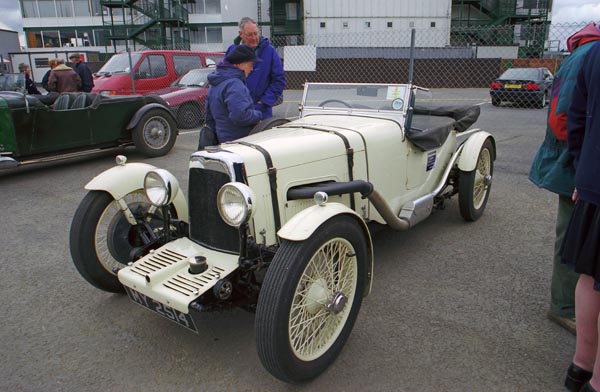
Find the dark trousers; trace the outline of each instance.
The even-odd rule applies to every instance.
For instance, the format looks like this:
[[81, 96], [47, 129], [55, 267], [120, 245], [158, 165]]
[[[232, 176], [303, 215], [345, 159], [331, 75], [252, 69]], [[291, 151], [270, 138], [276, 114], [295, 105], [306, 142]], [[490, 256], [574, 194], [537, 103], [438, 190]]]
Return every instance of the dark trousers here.
[[561, 317], [575, 318], [575, 288], [579, 275], [566, 265], [561, 263], [560, 250], [563, 242], [570, 217], [574, 208], [574, 204], [570, 197], [563, 196], [559, 195], [559, 199], [556, 226], [556, 235], [554, 253], [553, 267], [551, 283], [551, 303], [550, 310], [554, 313]]

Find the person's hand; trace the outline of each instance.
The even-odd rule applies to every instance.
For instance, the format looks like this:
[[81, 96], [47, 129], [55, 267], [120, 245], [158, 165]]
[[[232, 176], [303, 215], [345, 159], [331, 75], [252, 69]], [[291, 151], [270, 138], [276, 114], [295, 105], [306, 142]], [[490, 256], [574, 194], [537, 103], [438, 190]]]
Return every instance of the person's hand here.
[[577, 202], [578, 198], [578, 193], [576, 188], [575, 188], [572, 195], [572, 200], [574, 203]]

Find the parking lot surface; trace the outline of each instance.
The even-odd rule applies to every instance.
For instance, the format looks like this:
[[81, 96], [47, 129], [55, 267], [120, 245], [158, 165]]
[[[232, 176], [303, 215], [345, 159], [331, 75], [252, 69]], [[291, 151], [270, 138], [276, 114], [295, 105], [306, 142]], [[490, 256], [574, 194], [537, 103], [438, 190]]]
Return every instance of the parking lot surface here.
[[[340, 357], [321, 377], [306, 385], [285, 385], [264, 370], [256, 354], [253, 330], [254, 315], [241, 310], [204, 314], [197, 335], [132, 303], [127, 297], [97, 290], [79, 276], [70, 258], [68, 239], [71, 218], [85, 193], [84, 185], [94, 176], [114, 165], [114, 151], [83, 159], [0, 174], [1, 234], [3, 248], [0, 254], [0, 353], [0, 391], [457, 391], [563, 391], [563, 377], [574, 351], [575, 337], [545, 318], [548, 305], [557, 196], [534, 187], [527, 179], [530, 164], [544, 135], [547, 109], [492, 107], [486, 89], [434, 90], [433, 99], [441, 105], [480, 104], [482, 113], [475, 126], [493, 133], [498, 147], [491, 194], [484, 216], [472, 224], [461, 219], [456, 198], [413, 229], [402, 233], [385, 228], [374, 233], [375, 265], [372, 294], [365, 299], [353, 331]], [[147, 160], [133, 150], [124, 150], [130, 161], [143, 161], [173, 172], [187, 195], [187, 162], [197, 143], [198, 131], [185, 130], [169, 155]], [[300, 91], [286, 91], [284, 104], [275, 109], [276, 115], [296, 116]]]

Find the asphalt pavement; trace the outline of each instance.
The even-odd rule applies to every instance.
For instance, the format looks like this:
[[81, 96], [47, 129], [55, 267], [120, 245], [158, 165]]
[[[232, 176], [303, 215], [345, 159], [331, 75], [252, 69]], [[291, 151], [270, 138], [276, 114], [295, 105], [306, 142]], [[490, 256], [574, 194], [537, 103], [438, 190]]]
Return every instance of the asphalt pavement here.
[[[486, 90], [436, 90], [433, 98], [442, 103], [480, 104], [482, 112], [476, 126], [493, 133], [498, 147], [491, 195], [483, 218], [470, 224], [460, 219], [457, 198], [406, 233], [385, 228], [374, 234], [375, 266], [372, 294], [366, 298], [350, 338], [337, 361], [315, 381], [304, 385], [287, 385], [273, 378], [261, 365], [255, 350], [253, 315], [241, 310], [204, 314], [197, 335], [132, 303], [127, 297], [98, 291], [79, 276], [69, 254], [68, 237], [71, 218], [86, 192], [82, 187], [94, 176], [114, 165], [114, 153], [0, 175], [0, 235], [2, 246], [0, 254], [0, 391], [9, 391], [395, 391], [563, 391], [563, 377], [574, 351], [575, 337], [545, 318], [548, 303], [557, 197], [532, 185], [527, 179], [530, 163], [544, 135], [546, 110], [491, 106]], [[147, 159], [132, 150], [124, 151], [130, 161], [143, 161], [169, 170], [177, 176], [187, 195], [187, 162], [197, 143], [197, 130], [182, 131], [172, 152], [164, 157]], [[286, 91], [284, 104], [275, 109], [275, 114], [297, 115], [299, 91]]]

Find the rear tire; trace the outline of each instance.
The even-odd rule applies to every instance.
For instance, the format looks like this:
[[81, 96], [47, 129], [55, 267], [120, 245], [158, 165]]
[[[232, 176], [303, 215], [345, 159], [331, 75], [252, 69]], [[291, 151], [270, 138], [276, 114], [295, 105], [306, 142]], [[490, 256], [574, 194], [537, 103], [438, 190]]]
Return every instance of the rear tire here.
[[180, 128], [185, 129], [195, 128], [199, 127], [203, 119], [203, 116], [199, 107], [192, 103], [188, 102], [181, 105], [177, 111], [177, 121]]
[[468, 172], [460, 171], [459, 182], [459, 207], [461, 216], [468, 221], [475, 221], [482, 215], [485, 209], [490, 192], [493, 173], [493, 160], [494, 154], [492, 141], [488, 138], [483, 144], [479, 153], [475, 169]]
[[501, 104], [501, 100], [499, 98], [493, 97], [492, 96], [491, 101], [492, 105], [495, 106], [499, 106]]
[[169, 113], [165, 110], [155, 108], [150, 110], [143, 115], [138, 124], [134, 129], [132, 133], [132, 139], [137, 149], [145, 155], [151, 157], [156, 157], [165, 155], [171, 150], [176, 140], [177, 134], [177, 128], [175, 122]]
[[306, 240], [301, 242], [283, 241], [268, 270], [260, 292], [255, 321], [257, 351], [263, 365], [275, 377], [286, 382], [299, 383], [315, 378], [334, 362], [349, 337], [361, 305], [366, 282], [368, 253], [364, 233], [358, 223], [350, 216], [336, 216], [324, 223]]
[[542, 109], [546, 106], [547, 102], [547, 93], [544, 93], [537, 103], [536, 107]]

